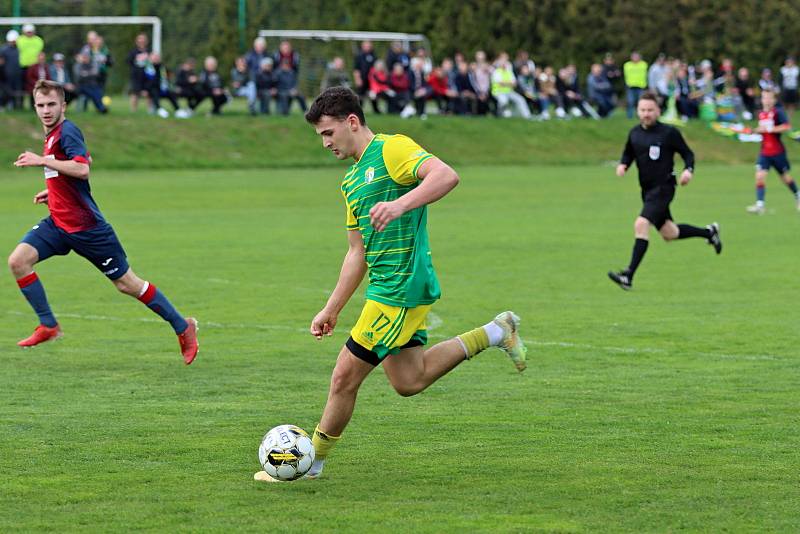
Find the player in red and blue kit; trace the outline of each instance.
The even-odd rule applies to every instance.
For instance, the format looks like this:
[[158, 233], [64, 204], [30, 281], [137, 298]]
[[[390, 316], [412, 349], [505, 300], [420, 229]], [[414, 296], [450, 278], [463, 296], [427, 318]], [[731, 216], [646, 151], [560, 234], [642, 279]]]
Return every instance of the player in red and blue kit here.
[[135, 297], [170, 324], [177, 334], [185, 363], [190, 364], [198, 353], [197, 322], [194, 318], [184, 318], [154, 285], [139, 278], [129, 267], [125, 253], [113, 229], [105, 220], [91, 195], [89, 181], [91, 159], [81, 132], [75, 124], [64, 117], [66, 107], [63, 89], [54, 82], [40, 80], [33, 89], [36, 112], [46, 134], [43, 156], [29, 152], [21, 153], [14, 164], [18, 167], [43, 166], [47, 188], [34, 196], [34, 204], [47, 204], [50, 214], [27, 233], [9, 257], [8, 264], [23, 294], [39, 317], [40, 323], [31, 336], [17, 343], [22, 347], [29, 347], [60, 337], [61, 330], [47, 300], [44, 288], [33, 268], [35, 264], [55, 255], [66, 255], [72, 250], [92, 263], [123, 293]]
[[766, 178], [770, 167], [774, 167], [779, 174], [781, 179], [793, 193], [797, 204], [798, 211], [800, 211], [800, 192], [796, 183], [789, 174], [790, 167], [785, 148], [780, 138], [781, 133], [787, 131], [791, 128], [787, 117], [783, 109], [776, 107], [776, 96], [774, 92], [769, 90], [761, 90], [762, 110], [759, 114], [759, 124], [756, 131], [762, 135], [761, 149], [756, 166], [756, 203], [746, 208], [749, 213], [761, 215], [765, 213], [765, 192]]

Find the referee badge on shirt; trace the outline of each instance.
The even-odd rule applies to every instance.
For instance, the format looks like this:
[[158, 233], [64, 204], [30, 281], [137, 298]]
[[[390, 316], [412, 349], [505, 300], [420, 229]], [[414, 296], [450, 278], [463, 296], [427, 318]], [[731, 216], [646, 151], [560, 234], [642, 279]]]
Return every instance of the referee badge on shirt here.
[[649, 156], [651, 160], [658, 160], [660, 156], [660, 146], [658, 145], [651, 145], [649, 148]]

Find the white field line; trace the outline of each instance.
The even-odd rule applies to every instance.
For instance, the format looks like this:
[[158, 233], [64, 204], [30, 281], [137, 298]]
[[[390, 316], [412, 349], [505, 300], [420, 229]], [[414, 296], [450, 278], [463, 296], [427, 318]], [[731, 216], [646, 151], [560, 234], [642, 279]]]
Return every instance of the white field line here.
[[[559, 341], [554, 341], [523, 339], [527, 346], [570, 348], [621, 354], [642, 354], [665, 355], [672, 354], [672, 350], [660, 348], [641, 348], [597, 345]], [[269, 331], [290, 331], [299, 333], [308, 334], [308, 328], [295, 327], [287, 325], [244, 323], [223, 323], [201, 320], [198, 321], [201, 327], [224, 330], [229, 329], [243, 329]], [[737, 354], [710, 352], [694, 352], [696, 356], [721, 359], [759, 361], [779, 361], [787, 358], [769, 354]], [[99, 315], [92, 315], [69, 313], [59, 313], [58, 316], [82, 320], [98, 321], [160, 323], [162, 319], [153, 317], [127, 318]], [[441, 327], [443, 323], [442, 318], [430, 312], [429, 317], [429, 330]], [[453, 336], [438, 334], [431, 334], [428, 339], [437, 340], [444, 340]], [[15, 311], [6, 311], [8, 315], [23, 316], [29, 316], [32, 314]], [[345, 328], [334, 331], [334, 335], [349, 335], [349, 330]]]

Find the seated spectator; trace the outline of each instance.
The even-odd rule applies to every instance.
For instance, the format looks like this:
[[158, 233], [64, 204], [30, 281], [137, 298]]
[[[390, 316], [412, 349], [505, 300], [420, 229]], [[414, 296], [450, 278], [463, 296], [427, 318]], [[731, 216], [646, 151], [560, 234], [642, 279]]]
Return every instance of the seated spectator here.
[[576, 117], [585, 116], [599, 119], [597, 112], [586, 103], [579, 87], [577, 73], [574, 65], [569, 65], [559, 70], [559, 74], [556, 80], [556, 87], [564, 109], [570, 112]]
[[[517, 84], [516, 91], [524, 97], [529, 108], [532, 113], [540, 112], [542, 107], [539, 101], [538, 92], [536, 86], [536, 79], [527, 62], [522, 62], [517, 69], [518, 73], [516, 77]], [[526, 56], [522, 55], [523, 59]]]
[[53, 56], [53, 62], [49, 70], [50, 79], [60, 85], [64, 90], [66, 103], [68, 104], [76, 97], [76, 87], [72, 81], [72, 78], [68, 70], [65, 66], [65, 56], [60, 53], [55, 53]]
[[[424, 59], [417, 57], [413, 57], [410, 63], [411, 68], [409, 73], [410, 89], [414, 103], [415, 113], [422, 118], [426, 118], [426, 105], [429, 98], [431, 97], [432, 91], [427, 81], [427, 75], [424, 70]], [[410, 112], [404, 112], [402, 116], [410, 116]]]
[[393, 67], [389, 80], [390, 87], [395, 94], [391, 102], [390, 113], [399, 113], [409, 104], [411, 99], [410, 94], [410, 80], [401, 62], [396, 62]]
[[450, 88], [448, 76], [442, 66], [436, 66], [428, 77], [428, 84], [431, 89], [431, 99], [435, 100], [440, 114], [447, 113], [451, 108], [450, 98], [452, 93]]
[[163, 118], [169, 117], [168, 111], [161, 106], [160, 102], [161, 98], [166, 98], [172, 105], [177, 118], [183, 118], [189, 115], [181, 112], [175, 93], [169, 89], [169, 82], [159, 54], [153, 51], [149, 57], [148, 63], [144, 70], [143, 87], [149, 97], [151, 104], [150, 112], [158, 115]]
[[549, 108], [551, 105], [555, 106], [555, 110], [557, 117], [562, 118], [565, 116], [563, 105], [560, 101], [558, 91], [556, 87], [556, 78], [553, 67], [547, 65], [539, 74], [538, 79], [539, 97], [542, 108], [541, 117], [547, 121], [550, 117]]
[[[414, 56], [416, 58], [421, 62], [422, 68], [421, 66], [422, 71], [425, 75], [427, 77], [433, 69], [433, 63], [430, 57], [428, 56], [427, 51], [424, 47], [420, 47], [416, 49]], [[409, 69], [410, 67], [410, 63], [411, 59], [409, 62]]]
[[49, 80], [49, 67], [46, 60], [46, 54], [40, 51], [37, 57], [37, 62], [27, 68], [25, 72], [25, 79], [24, 90], [29, 96], [31, 109], [35, 109], [34, 100], [32, 92], [37, 81], [42, 80]]
[[777, 85], [773, 79], [771, 69], [767, 68], [763, 68], [760, 80], [759, 79], [758, 84], [760, 91], [769, 91], [773, 92], [777, 94], [779, 92]]
[[202, 90], [203, 98], [210, 98], [212, 102], [212, 115], [217, 115], [221, 114], [221, 109], [228, 100], [223, 81], [218, 72], [218, 63], [216, 58], [212, 56], [207, 56], [204, 61], [204, 69], [199, 78], [199, 83]]
[[269, 57], [265, 57], [261, 62], [260, 69], [255, 79], [256, 90], [259, 103], [259, 111], [263, 114], [270, 114], [270, 101], [278, 97], [277, 87], [275, 77], [273, 70], [273, 60]]
[[292, 67], [292, 63], [289, 59], [284, 59], [281, 64], [275, 75], [275, 80], [277, 92], [278, 106], [279, 112], [283, 115], [289, 115], [292, 101], [297, 101], [302, 111], [305, 112], [307, 108], [305, 100], [303, 96], [299, 91], [297, 87], [297, 73]]
[[588, 95], [590, 100], [597, 106], [600, 117], [607, 117], [614, 111], [614, 90], [610, 80], [605, 76], [602, 65], [596, 63], [591, 66], [591, 70], [587, 80]]
[[498, 116], [510, 117], [512, 114], [512, 106], [524, 118], [528, 119], [531, 118], [531, 113], [525, 100], [516, 90], [517, 82], [511, 64], [506, 53], [502, 51], [495, 63], [495, 67], [492, 77], [492, 93], [497, 102], [497, 110]]
[[91, 100], [99, 113], [106, 114], [108, 111], [102, 101], [103, 97], [103, 92], [102, 87], [99, 83], [99, 74], [96, 65], [92, 64], [89, 54], [85, 53], [79, 53], [76, 58], [76, 62], [74, 66], [74, 79], [78, 88], [78, 93], [83, 99], [83, 112], [88, 108], [88, 101]]
[[236, 58], [234, 67], [231, 71], [231, 81], [230, 88], [234, 97], [245, 97], [247, 100], [248, 110], [251, 115], [256, 115], [256, 94], [255, 85], [250, 83], [250, 73], [248, 68], [246, 59], [243, 55]]
[[455, 95], [454, 112], [459, 115], [468, 114], [476, 114], [476, 109], [477, 97], [475, 88], [473, 87], [468, 63], [463, 60], [457, 63], [456, 70], [453, 80]]
[[204, 98], [204, 90], [200, 83], [200, 79], [195, 70], [196, 66], [196, 62], [194, 58], [188, 58], [181, 64], [176, 77], [176, 96], [179, 98], [186, 98], [190, 115]]
[[337, 56], [328, 64], [321, 85], [321, 91], [331, 87], [335, 87], [339, 86], [344, 87], [351, 87], [351, 83], [349, 75], [345, 66], [343, 58]]
[[387, 103], [387, 111], [393, 108], [392, 102], [395, 95], [389, 84], [389, 73], [387, 72], [385, 62], [381, 60], [376, 60], [368, 75], [368, 83], [369, 89], [367, 94], [369, 98], [374, 104], [373, 106], [377, 113], [381, 113], [378, 106], [378, 100], [385, 100]]

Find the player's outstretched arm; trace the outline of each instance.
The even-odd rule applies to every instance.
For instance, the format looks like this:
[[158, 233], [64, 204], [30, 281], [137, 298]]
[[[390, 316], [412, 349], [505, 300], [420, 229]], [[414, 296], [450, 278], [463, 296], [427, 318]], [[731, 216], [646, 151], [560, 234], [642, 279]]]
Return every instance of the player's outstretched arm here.
[[348, 237], [349, 248], [345, 256], [339, 278], [336, 286], [323, 309], [313, 319], [310, 328], [310, 333], [319, 340], [325, 335], [330, 336], [335, 328], [339, 313], [344, 307], [360, 284], [367, 270], [365, 259], [365, 250], [363, 240], [360, 232], [356, 230], [348, 230]]
[[433, 157], [425, 161], [417, 171], [417, 178], [421, 180], [420, 185], [399, 198], [391, 202], [377, 202], [370, 211], [370, 221], [376, 231], [381, 231], [391, 222], [410, 210], [432, 203], [440, 199], [456, 187], [460, 180], [456, 172], [446, 164], [437, 158]]
[[52, 158], [48, 159], [29, 151], [26, 151], [18, 156], [14, 164], [17, 167], [47, 166], [65, 176], [86, 180], [89, 178], [89, 172], [90, 168], [88, 164], [73, 160], [57, 160]]

